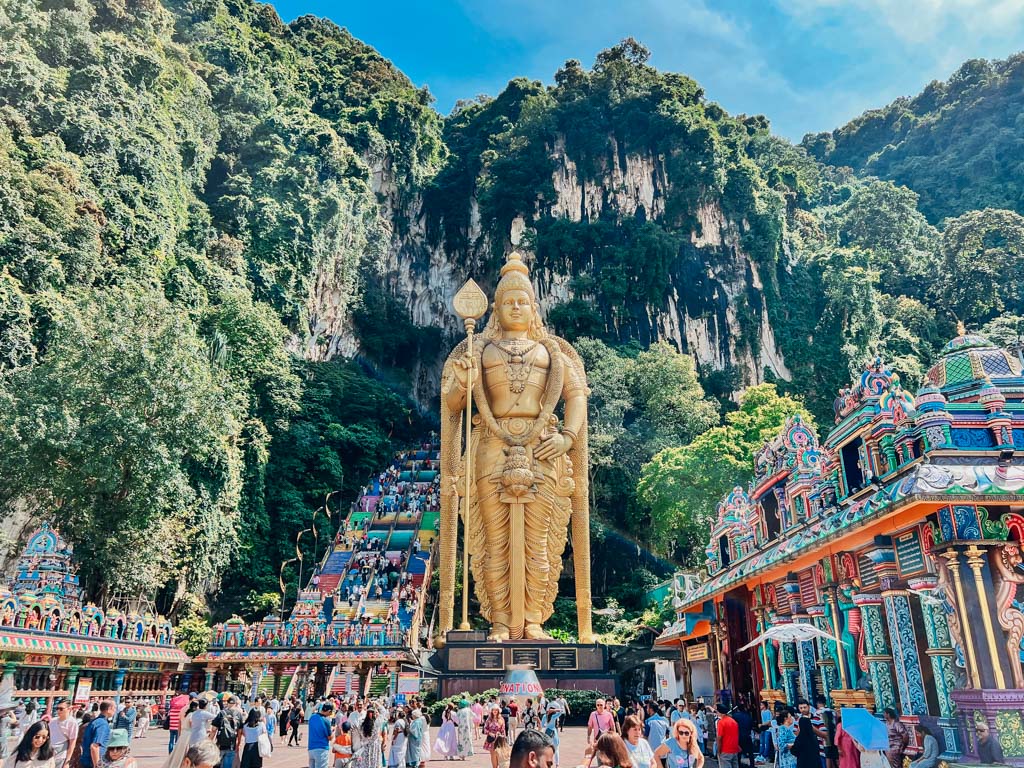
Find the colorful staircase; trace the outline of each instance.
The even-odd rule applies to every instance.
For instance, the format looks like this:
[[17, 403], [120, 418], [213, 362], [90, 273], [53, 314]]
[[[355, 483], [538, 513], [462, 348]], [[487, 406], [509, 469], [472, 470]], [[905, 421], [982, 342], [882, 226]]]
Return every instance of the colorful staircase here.
[[[285, 692], [290, 688], [292, 679], [295, 673], [297, 667], [293, 665], [286, 668], [281, 676], [278, 688], [278, 696], [282, 698], [285, 696]], [[262, 676], [257, 688], [258, 692], [271, 696], [274, 696], [274, 683], [275, 677], [272, 673], [268, 673]]]
[[329, 594], [335, 590], [342, 579], [353, 554], [346, 550], [334, 549], [328, 557], [321, 570], [318, 588], [322, 594]]

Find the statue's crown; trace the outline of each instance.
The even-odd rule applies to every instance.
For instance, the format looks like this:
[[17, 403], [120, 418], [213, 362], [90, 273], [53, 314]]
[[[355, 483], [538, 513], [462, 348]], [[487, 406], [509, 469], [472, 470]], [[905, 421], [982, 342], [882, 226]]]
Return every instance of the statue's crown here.
[[500, 270], [501, 277], [495, 291], [495, 301], [505, 291], [514, 289], [525, 290], [530, 296], [532, 300], [535, 296], [534, 289], [530, 280], [528, 268], [524, 262], [521, 254], [517, 251], [513, 251], [506, 257], [506, 262]]

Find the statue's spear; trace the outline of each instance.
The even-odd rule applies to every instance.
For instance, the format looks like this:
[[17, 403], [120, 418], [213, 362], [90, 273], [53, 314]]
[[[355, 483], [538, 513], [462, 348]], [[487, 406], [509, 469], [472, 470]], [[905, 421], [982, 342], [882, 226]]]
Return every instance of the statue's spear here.
[[[470, 493], [473, 473], [472, 462], [472, 414], [473, 368], [471, 364], [467, 372], [467, 385], [465, 415], [465, 457], [464, 468], [465, 474], [464, 513], [462, 615], [459, 629], [465, 631], [470, 629], [468, 618], [469, 580], [469, 529], [471, 505]], [[467, 335], [467, 357], [472, 361], [474, 353], [473, 346], [474, 331], [477, 320], [485, 314], [488, 304], [486, 295], [473, 279], [469, 279], [453, 298], [453, 307], [457, 315], [462, 318]]]

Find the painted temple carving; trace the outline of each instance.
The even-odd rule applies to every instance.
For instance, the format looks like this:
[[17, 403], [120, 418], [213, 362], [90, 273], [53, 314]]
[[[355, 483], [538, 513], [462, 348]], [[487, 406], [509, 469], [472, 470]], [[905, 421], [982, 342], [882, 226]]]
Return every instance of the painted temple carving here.
[[105, 609], [84, 600], [72, 547], [45, 521], [31, 536], [0, 590], [0, 651], [5, 655], [2, 686], [12, 685], [18, 697], [37, 701], [48, 712], [56, 699], [74, 696], [78, 684], [88, 679], [92, 695], [109, 696], [132, 695], [162, 699], [173, 691], [189, 656], [175, 646], [171, 621], [150, 611], [124, 609], [111, 605]]
[[31, 536], [16, 565], [15, 574], [0, 591], [0, 626], [64, 634], [174, 646], [173, 626], [166, 618], [149, 613], [135, 614], [110, 607], [106, 611], [91, 603], [83, 603], [73, 549], [49, 524], [45, 523]]
[[[706, 547], [706, 577], [678, 606], [679, 621], [657, 641], [659, 645], [680, 645], [684, 658], [702, 658], [694, 649], [706, 643], [715, 688], [724, 695], [790, 701], [822, 693], [834, 705], [896, 708], [907, 723], [923, 722], [939, 735], [946, 759], [975, 756], [974, 723], [984, 719], [998, 735], [1009, 763], [1024, 766], [1024, 381], [1020, 359], [977, 334], [962, 333], [946, 345], [914, 395], [878, 357], [834, 401], [835, 424], [823, 438], [797, 414], [754, 456], [754, 478], [746, 488], [736, 486], [722, 501]], [[737, 650], [775, 624], [810, 623], [830, 636], [810, 642], [769, 644], [742, 652]]]

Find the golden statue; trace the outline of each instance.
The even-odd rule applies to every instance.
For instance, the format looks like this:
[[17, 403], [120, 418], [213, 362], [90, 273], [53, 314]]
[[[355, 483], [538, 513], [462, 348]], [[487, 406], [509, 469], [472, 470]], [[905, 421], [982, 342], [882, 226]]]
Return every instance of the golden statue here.
[[[594, 642], [591, 621], [586, 378], [581, 358], [567, 341], [547, 333], [535, 306], [535, 293], [520, 254], [512, 252], [503, 267], [488, 322], [479, 345], [473, 347], [472, 326], [487, 306], [485, 296], [477, 311], [456, 308], [466, 320], [469, 337], [454, 348], [444, 366], [441, 384], [441, 467], [440, 608], [436, 638], [440, 645], [453, 624], [458, 517], [468, 518], [468, 556], [482, 615], [490, 624], [489, 640], [549, 638], [542, 626], [552, 613], [571, 518], [579, 643]], [[464, 451], [463, 413], [469, 399], [474, 410], [470, 451]], [[561, 425], [554, 409], [564, 401], [564, 418]], [[480, 291], [471, 280], [466, 287]]]

